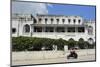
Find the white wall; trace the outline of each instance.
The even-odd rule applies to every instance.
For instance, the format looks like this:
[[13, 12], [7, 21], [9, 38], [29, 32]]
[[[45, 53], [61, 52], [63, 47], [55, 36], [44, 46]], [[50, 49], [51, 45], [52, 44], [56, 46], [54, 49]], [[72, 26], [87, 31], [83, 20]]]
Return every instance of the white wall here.
[[[79, 32], [72, 33], [66, 32], [62, 33], [52, 32], [54, 33], [47, 32], [49, 33], [45, 32], [47, 33], [42, 32], [38, 32], [40, 33], [36, 32], [38, 33], [34, 32], [33, 33], [32, 37], [37, 37], [48, 38], [57, 39], [62, 38], [66, 40], [70, 40], [68, 39], [72, 38], [77, 41], [81, 38], [82, 38], [86, 41], [88, 41], [89, 38], [92, 38], [95, 42], [95, 22], [93, 23], [87, 23], [88, 26], [92, 26], [93, 28], [93, 35], [88, 35], [88, 30], [89, 29], [85, 28], [85, 32], [83, 33], [77, 33]], [[47, 24], [51, 24], [51, 18], [53, 18], [54, 19], [53, 24], [57, 24], [57, 20], [55, 19], [59, 19], [59, 25], [62, 24], [63, 24], [62, 20], [63, 18], [66, 19], [64, 23], [67, 25], [67, 26], [74, 25], [73, 19], [77, 19], [76, 20], [75, 26], [76, 25], [81, 25], [86, 22], [83, 22], [83, 18], [78, 16], [77, 17], [73, 16], [67, 16], [69, 17], [64, 16], [47, 16], [49, 15], [45, 16], [42, 16], [42, 17], [38, 15], [36, 18], [37, 22], [38, 25], [39, 23], [38, 18], [41, 18], [42, 19], [41, 24], [45, 24], [45, 18], [49, 19], [47, 20]], [[33, 21], [17, 21], [13, 20], [12, 23], [12, 29], [14, 26], [17, 30], [15, 34], [12, 34], [13, 37], [20, 36], [29, 36], [27, 37], [31, 36], [31, 31], [28, 33], [27, 34], [23, 32], [23, 29], [24, 25], [28, 24], [29, 26], [30, 24], [30, 28], [33, 32], [33, 26], [31, 29], [31, 24], [33, 24]], [[70, 17], [71, 21], [69, 25], [68, 20]], [[80, 24], [78, 22], [79, 18], [81, 20]], [[18, 27], [18, 22], [19, 24], [19, 28]], [[19, 32], [18, 32], [18, 28], [19, 30]], [[18, 36], [18, 33], [20, 34]]]

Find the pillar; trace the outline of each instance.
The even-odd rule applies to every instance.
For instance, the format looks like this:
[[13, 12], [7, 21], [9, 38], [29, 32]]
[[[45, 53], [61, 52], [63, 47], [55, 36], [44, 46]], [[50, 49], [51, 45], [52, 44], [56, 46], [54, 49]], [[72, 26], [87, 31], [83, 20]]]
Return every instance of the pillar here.
[[64, 51], [67, 52], [68, 50], [68, 45], [64, 45]]
[[45, 32], [45, 27], [46, 29], [45, 25], [43, 28], [42, 26], [42, 32]]
[[78, 31], [78, 29], [75, 25], [75, 33], [79, 32]]
[[65, 27], [65, 31], [66, 33], [68, 29], [66, 28], [68, 27]]
[[31, 24], [30, 26], [30, 36], [32, 37], [33, 32], [33, 28]]
[[54, 27], [54, 34], [56, 31], [56, 27]]

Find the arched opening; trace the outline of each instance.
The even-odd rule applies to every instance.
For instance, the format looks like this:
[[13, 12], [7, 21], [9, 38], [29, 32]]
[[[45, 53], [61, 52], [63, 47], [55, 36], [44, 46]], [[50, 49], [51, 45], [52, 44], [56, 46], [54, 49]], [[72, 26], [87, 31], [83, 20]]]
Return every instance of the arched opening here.
[[68, 19], [68, 23], [72, 22], [71, 21], [71, 19]]
[[89, 38], [88, 40], [89, 44], [93, 44], [93, 42], [94, 42], [92, 38]]
[[89, 38], [88, 41], [89, 45], [87, 46], [91, 49], [93, 49], [95, 47], [95, 43], [93, 39], [91, 38]]
[[58, 25], [59, 23], [59, 19], [56, 19], [57, 23]]
[[94, 27], [90, 26], [88, 28], [88, 34], [91, 35], [93, 34], [93, 28]]
[[30, 27], [27, 23], [24, 27], [24, 33], [29, 33], [30, 31]]
[[76, 19], [73, 19], [74, 25], [76, 23]]
[[66, 19], [62, 19], [63, 24], [64, 24], [65, 20]]
[[80, 25], [81, 20], [79, 18], [78, 22]]
[[53, 24], [54, 19], [52, 17], [51, 20], [51, 24]]
[[47, 24], [48, 19], [46, 17], [45, 20], [45, 24]]

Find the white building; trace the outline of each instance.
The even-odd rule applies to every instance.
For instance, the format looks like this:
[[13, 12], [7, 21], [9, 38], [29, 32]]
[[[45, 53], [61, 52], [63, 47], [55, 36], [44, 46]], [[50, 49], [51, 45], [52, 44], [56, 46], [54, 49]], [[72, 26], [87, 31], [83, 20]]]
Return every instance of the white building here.
[[38, 15], [34, 16], [27, 14], [12, 14], [12, 37], [24, 36], [33, 37], [49, 38], [56, 39], [63, 38], [61, 39], [70, 40], [68, 39], [72, 38], [77, 41], [81, 38], [82, 38], [86, 41], [95, 42], [95, 21], [87, 21], [82, 18], [83, 17], [77, 16], [71, 16], [55, 15]]

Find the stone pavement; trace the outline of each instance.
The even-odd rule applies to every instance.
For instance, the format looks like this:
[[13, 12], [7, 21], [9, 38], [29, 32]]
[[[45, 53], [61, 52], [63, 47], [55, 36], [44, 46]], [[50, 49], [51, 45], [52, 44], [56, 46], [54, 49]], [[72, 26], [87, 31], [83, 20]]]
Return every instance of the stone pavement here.
[[36, 64], [41, 64], [54, 63], [60, 63], [67, 62], [65, 63], [69, 62], [73, 62], [86, 61], [91, 61], [95, 60], [95, 54], [90, 54], [92, 55], [87, 55], [79, 56], [78, 59], [68, 59], [65, 57], [58, 58], [48, 59], [44, 59], [46, 58], [39, 60], [18, 60], [12, 61], [12, 64], [15, 65], [23, 65]]

